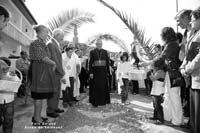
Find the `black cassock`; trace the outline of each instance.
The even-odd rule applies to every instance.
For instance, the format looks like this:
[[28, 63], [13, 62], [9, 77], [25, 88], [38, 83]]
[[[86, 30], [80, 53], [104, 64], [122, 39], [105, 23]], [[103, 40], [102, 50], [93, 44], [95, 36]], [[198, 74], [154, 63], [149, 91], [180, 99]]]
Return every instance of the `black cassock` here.
[[110, 103], [110, 97], [108, 84], [109, 66], [109, 59], [107, 51], [102, 49], [98, 49], [96, 48], [90, 52], [89, 67], [89, 71], [91, 75], [92, 72], [93, 76], [94, 74], [93, 79], [90, 79], [90, 84], [89, 97], [89, 101], [92, 105], [96, 106], [100, 105], [104, 105]]

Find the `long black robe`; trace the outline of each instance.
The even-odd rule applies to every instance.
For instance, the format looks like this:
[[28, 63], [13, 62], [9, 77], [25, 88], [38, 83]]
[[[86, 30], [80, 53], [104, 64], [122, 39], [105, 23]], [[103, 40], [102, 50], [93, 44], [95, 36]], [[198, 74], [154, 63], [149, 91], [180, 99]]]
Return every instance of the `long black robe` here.
[[[104, 105], [110, 103], [110, 97], [108, 83], [109, 65], [109, 59], [107, 51], [102, 49], [98, 49], [96, 48], [90, 52], [89, 69], [90, 75], [92, 72], [93, 76], [94, 74], [93, 79], [90, 79], [90, 84], [89, 101], [93, 106]], [[94, 62], [99, 60], [107, 62], [106, 63], [106, 65], [102, 66], [94, 66]]]

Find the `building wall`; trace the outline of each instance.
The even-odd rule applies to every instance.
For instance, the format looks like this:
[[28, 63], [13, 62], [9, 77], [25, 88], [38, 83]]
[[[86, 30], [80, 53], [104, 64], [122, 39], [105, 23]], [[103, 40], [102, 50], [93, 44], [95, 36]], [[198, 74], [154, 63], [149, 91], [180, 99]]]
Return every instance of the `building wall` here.
[[0, 42], [0, 46], [4, 45], [3, 46], [2, 48], [1, 46], [0, 52], [0, 56], [4, 56], [7, 57], [12, 54], [18, 56], [20, 55], [20, 53], [22, 50], [27, 52], [28, 54], [29, 52], [29, 46], [24, 46], [19, 43], [6, 35], [2, 35], [1, 38]]
[[10, 11], [12, 15], [11, 16], [10, 22], [12, 22], [17, 28], [21, 29], [20, 25], [21, 25], [22, 16], [18, 10], [11, 4], [10, 0], [0, 0], [0, 5], [2, 5], [8, 9]]
[[1, 48], [0, 56], [4, 56], [7, 57], [11, 54], [14, 54], [18, 56], [21, 50], [21, 47], [22, 45], [13, 39], [8, 36], [4, 34], [3, 35], [2, 33], [0, 42]]
[[[25, 34], [24, 36], [28, 36], [31, 39], [35, 38], [34, 37], [34, 32], [32, 28], [32, 26], [29, 22], [11, 1], [12, 0], [0, 0], [0, 5], [1, 5], [5, 7], [10, 11], [11, 15], [10, 23], [12, 23], [16, 29], [17, 29]], [[28, 52], [29, 46], [30, 44], [22, 44], [6, 35], [3, 35], [3, 36], [0, 41], [1, 49], [0, 56], [6, 56], [6, 57], [12, 54], [19, 56], [19, 55], [22, 49]], [[11, 31], [10, 35], [12, 33]]]
[[10, 22], [12, 22], [12, 24], [13, 24], [21, 31], [27, 35], [31, 38], [35, 37], [34, 36], [34, 32], [32, 28], [32, 26], [28, 21], [21, 13], [13, 3], [9, 0], [0, 0], [0, 5], [2, 5], [8, 9], [11, 13], [11, 17], [12, 15]]
[[34, 32], [31, 24], [23, 17], [22, 18], [22, 29], [21, 27], [22, 32], [29, 36], [30, 38], [34, 38]]

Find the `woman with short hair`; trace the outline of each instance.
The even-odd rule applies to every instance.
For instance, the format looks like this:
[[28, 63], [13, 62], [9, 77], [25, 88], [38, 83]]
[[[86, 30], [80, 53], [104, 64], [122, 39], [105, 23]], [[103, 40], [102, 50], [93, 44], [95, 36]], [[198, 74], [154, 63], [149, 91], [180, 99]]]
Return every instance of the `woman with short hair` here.
[[54, 71], [56, 67], [56, 63], [50, 59], [50, 55], [49, 50], [45, 42], [48, 36], [49, 30], [46, 26], [42, 25], [37, 25], [39, 26], [34, 27], [34, 29], [37, 35], [37, 37], [31, 44], [29, 50], [31, 63], [29, 73], [29, 77], [31, 93], [31, 96], [34, 100], [34, 115], [32, 119], [33, 125], [36, 125], [41, 126], [43, 122], [47, 122], [47, 118], [45, 118], [41, 117], [42, 104], [42, 100], [45, 99], [52, 97], [55, 86]]

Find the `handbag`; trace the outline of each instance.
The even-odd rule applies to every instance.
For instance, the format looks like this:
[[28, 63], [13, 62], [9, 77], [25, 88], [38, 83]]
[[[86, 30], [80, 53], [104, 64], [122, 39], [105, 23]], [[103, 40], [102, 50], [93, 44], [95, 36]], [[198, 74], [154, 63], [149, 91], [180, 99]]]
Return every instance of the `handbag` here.
[[172, 87], [179, 86], [184, 86], [185, 84], [184, 78], [182, 77], [181, 73], [177, 70], [171, 72], [170, 72], [169, 76], [170, 74], [170, 79], [171, 85]]

